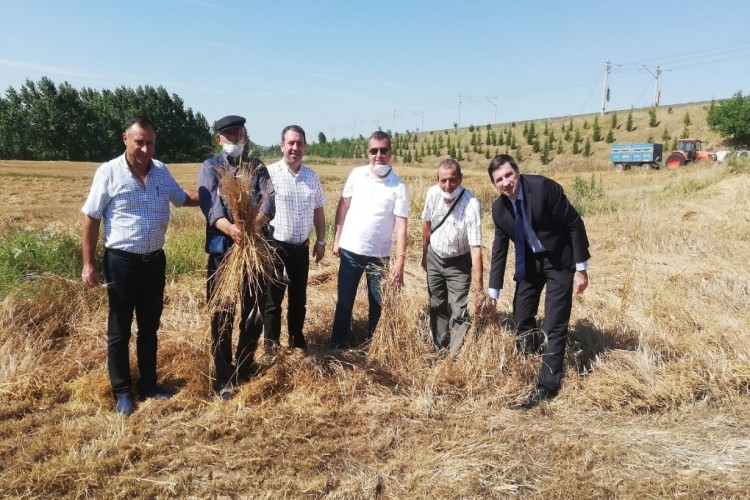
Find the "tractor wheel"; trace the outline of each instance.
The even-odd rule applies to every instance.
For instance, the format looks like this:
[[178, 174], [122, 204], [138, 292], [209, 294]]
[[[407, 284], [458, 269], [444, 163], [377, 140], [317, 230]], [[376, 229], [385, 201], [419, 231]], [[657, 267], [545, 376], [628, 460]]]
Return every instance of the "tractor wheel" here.
[[684, 166], [686, 162], [684, 157], [678, 153], [674, 153], [669, 156], [666, 161], [666, 166], [671, 169], [676, 169]]

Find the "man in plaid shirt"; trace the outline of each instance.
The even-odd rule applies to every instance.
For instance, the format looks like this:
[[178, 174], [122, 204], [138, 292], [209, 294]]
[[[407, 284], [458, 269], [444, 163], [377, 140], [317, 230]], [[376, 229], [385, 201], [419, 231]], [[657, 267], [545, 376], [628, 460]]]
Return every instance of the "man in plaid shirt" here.
[[440, 351], [449, 351], [452, 356], [457, 355], [470, 324], [467, 311], [470, 287], [473, 279], [476, 296], [474, 311], [478, 312], [483, 296], [482, 290], [483, 274], [481, 243], [481, 222], [479, 202], [472, 193], [462, 186], [462, 174], [460, 164], [451, 157], [440, 162], [437, 169], [437, 184], [428, 190], [422, 215], [423, 225], [423, 244], [422, 267], [426, 270], [430, 305], [430, 328], [435, 346]]
[[306, 312], [306, 292], [308, 280], [310, 255], [309, 235], [313, 226], [317, 237], [311, 252], [317, 264], [324, 256], [326, 244], [324, 206], [327, 201], [317, 174], [302, 163], [306, 145], [305, 131], [297, 125], [289, 125], [282, 130], [280, 147], [283, 154], [283, 159], [269, 166], [268, 170], [276, 193], [276, 216], [271, 222], [273, 236], [270, 242], [276, 253], [275, 265], [276, 277], [269, 285], [265, 311], [264, 328], [267, 352], [274, 357], [280, 338], [282, 304], [286, 288], [290, 291], [287, 311], [288, 343], [289, 348], [305, 349], [307, 345], [303, 333], [303, 328]]
[[155, 125], [146, 118], [133, 118], [124, 125], [123, 138], [126, 150], [123, 155], [100, 166], [96, 171], [91, 189], [82, 210], [85, 216], [82, 237], [82, 251], [83, 257], [82, 282], [91, 288], [98, 284], [98, 272], [94, 260], [102, 219], [104, 223], [103, 244], [105, 248], [103, 266], [107, 284], [109, 307], [107, 332], [108, 338], [108, 368], [117, 412], [128, 415], [134, 411], [129, 355], [132, 319], [135, 312], [138, 330], [137, 347], [140, 395], [157, 399], [168, 399], [173, 396], [170, 392], [157, 385], [157, 333], [163, 308], [166, 262], [163, 246], [170, 216], [170, 202], [176, 206], [198, 206], [197, 191], [182, 189], [171, 175], [164, 164], [153, 159], [156, 137]]

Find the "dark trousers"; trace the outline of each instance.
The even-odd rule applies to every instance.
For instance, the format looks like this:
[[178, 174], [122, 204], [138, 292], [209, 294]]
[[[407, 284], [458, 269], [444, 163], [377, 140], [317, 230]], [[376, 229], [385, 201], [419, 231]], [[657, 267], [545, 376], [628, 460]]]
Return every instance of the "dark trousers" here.
[[428, 247], [426, 263], [428, 292], [430, 299], [429, 315], [430, 319], [430, 328], [435, 346], [439, 350], [449, 349], [451, 356], [458, 354], [470, 325], [468, 315], [468, 301], [471, 282], [471, 271], [472, 265], [470, 253], [445, 259], [436, 254], [432, 248]]
[[385, 263], [386, 259], [361, 255], [341, 249], [340, 256], [340, 264], [338, 276], [338, 295], [334, 318], [331, 343], [335, 346], [343, 346], [347, 344], [350, 335], [352, 315], [356, 294], [362, 275], [366, 275], [368, 291], [369, 312], [368, 317], [368, 338], [371, 338], [380, 318], [382, 309], [382, 301], [381, 284], [386, 268]]
[[264, 334], [266, 339], [279, 343], [281, 328], [282, 305], [285, 293], [288, 288], [287, 322], [290, 347], [303, 347], [305, 343], [303, 332], [303, 327], [306, 314], [306, 294], [309, 271], [309, 246], [307, 242], [296, 245], [271, 239], [270, 244], [275, 251], [274, 268], [274, 276], [268, 286], [264, 317]]
[[526, 257], [527, 266], [525, 279], [517, 283], [513, 304], [513, 317], [522, 347], [529, 351], [538, 349], [539, 337], [533, 332], [537, 327], [536, 315], [538, 311], [542, 290], [546, 285], [545, 314], [543, 329], [547, 336], [547, 344], [542, 356], [541, 368], [538, 377], [538, 384], [554, 391], [559, 388], [563, 375], [563, 363], [568, 334], [568, 325], [571, 313], [574, 269], [561, 269], [550, 262], [547, 253], [534, 254], [527, 250]]
[[113, 392], [119, 394], [130, 392], [133, 386], [130, 372], [129, 343], [131, 336], [131, 328], [134, 312], [138, 331], [136, 345], [140, 388], [152, 389], [157, 383], [156, 365], [157, 361], [157, 333], [163, 308], [163, 296], [165, 285], [166, 258], [163, 252], [159, 252], [153, 259], [146, 262], [120, 252], [105, 250], [103, 265], [107, 287], [109, 307], [107, 332], [108, 336], [107, 359], [108, 369]]
[[[263, 326], [262, 319], [262, 314], [265, 304], [265, 293], [262, 289], [251, 290], [249, 284], [244, 283], [242, 296], [237, 298], [240, 302], [240, 318], [236, 352], [236, 363], [233, 363], [232, 348], [232, 333], [235, 317], [235, 307], [230, 307], [224, 311], [213, 313], [211, 320], [211, 326], [212, 350], [214, 362], [214, 388], [219, 389], [236, 379], [243, 379], [251, 376], [251, 366]], [[208, 258], [207, 271], [207, 299], [211, 300], [219, 275], [216, 271], [226, 254], [221, 255], [210, 254]]]

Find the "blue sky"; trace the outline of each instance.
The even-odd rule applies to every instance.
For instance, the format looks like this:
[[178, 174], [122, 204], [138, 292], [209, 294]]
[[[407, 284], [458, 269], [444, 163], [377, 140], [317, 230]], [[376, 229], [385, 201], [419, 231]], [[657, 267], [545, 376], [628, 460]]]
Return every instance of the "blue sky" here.
[[0, 3], [0, 90], [48, 75], [54, 82], [99, 89], [151, 84], [182, 96], [187, 106], [204, 114], [210, 123], [227, 114], [245, 115], [251, 139], [262, 145], [277, 144], [281, 129], [292, 122], [304, 127], [311, 142], [322, 130], [329, 139], [368, 134], [379, 127], [396, 131], [451, 128], [459, 119], [462, 126], [501, 122], [596, 112], [601, 109], [606, 59], [611, 61], [609, 111], [648, 106], [653, 99], [656, 65], [663, 69], [659, 81], [662, 105], [731, 97], [736, 92], [750, 93], [750, 2], [718, 0], [711, 2], [659, 0], [610, 2], [581, 0], [574, 2], [532, 1], [313, 1], [131, 0], [124, 2], [101, 0], [32, 0], [21, 2], [7, 0]]

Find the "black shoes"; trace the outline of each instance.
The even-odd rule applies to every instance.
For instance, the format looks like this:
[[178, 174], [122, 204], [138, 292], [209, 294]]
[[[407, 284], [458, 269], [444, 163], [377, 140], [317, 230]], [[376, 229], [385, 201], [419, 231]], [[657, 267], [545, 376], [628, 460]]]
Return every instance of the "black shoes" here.
[[133, 398], [130, 393], [116, 394], [116, 412], [127, 416], [131, 415], [135, 411], [135, 407]]
[[545, 401], [549, 401], [557, 395], [558, 391], [556, 390], [554, 391], [544, 386], [538, 385], [531, 393], [525, 402], [521, 406], [525, 409], [529, 409], [533, 408], [537, 406], [541, 403]]
[[[135, 411], [135, 407], [133, 395], [130, 392], [117, 394], [115, 395], [116, 401], [116, 412], [126, 416], [130, 415]], [[172, 398], [174, 394], [158, 385], [147, 387], [141, 387], [139, 391], [140, 395], [144, 398], [152, 398], [158, 400], [167, 400]]]

